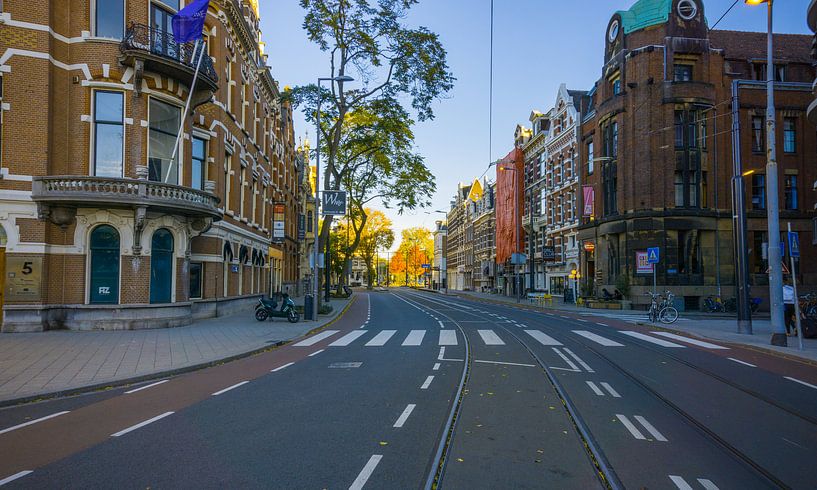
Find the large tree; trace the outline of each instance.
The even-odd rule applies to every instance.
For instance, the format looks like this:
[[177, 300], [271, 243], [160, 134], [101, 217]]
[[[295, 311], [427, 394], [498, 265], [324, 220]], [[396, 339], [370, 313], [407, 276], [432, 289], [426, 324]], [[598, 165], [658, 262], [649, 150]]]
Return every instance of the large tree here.
[[[356, 233], [356, 243], [365, 224], [365, 203], [378, 198], [394, 205], [401, 211], [424, 203], [433, 190], [433, 177], [424, 164], [422, 158], [411, 151], [412, 135], [410, 129], [413, 122], [399, 101], [407, 100], [420, 121], [434, 118], [432, 103], [452, 90], [454, 80], [447, 63], [445, 51], [436, 34], [423, 27], [411, 28], [405, 22], [408, 11], [418, 0], [300, 0], [306, 12], [303, 26], [310, 40], [329, 55], [328, 78], [356, 75], [358, 88], [350, 89], [344, 81], [331, 81], [328, 88], [321, 89], [315, 84], [299, 87], [292, 91], [291, 98], [303, 109], [308, 121], [315, 121], [320, 100], [322, 124], [317, 128], [323, 141], [318, 150], [326, 156], [322, 182], [324, 190], [337, 190], [352, 183], [352, 213], [360, 213], [362, 226]], [[326, 219], [321, 227], [320, 240], [325, 243], [331, 228], [331, 219]], [[406, 137], [409, 145], [398, 144]]]
[[368, 278], [368, 289], [372, 289], [374, 280], [377, 276], [375, 265], [375, 260], [379, 251], [389, 249], [392, 245], [394, 241], [394, 233], [391, 228], [392, 224], [382, 211], [366, 209], [368, 219], [362, 232], [357, 253], [363, 260], [366, 265]]
[[431, 231], [422, 227], [416, 227], [403, 230], [400, 244], [398, 250], [393, 256], [391, 263], [392, 273], [396, 275], [398, 281], [407, 285], [416, 285], [425, 273], [430, 273], [430, 269], [423, 269], [422, 264], [431, 264], [433, 257], [433, 251], [434, 245]]

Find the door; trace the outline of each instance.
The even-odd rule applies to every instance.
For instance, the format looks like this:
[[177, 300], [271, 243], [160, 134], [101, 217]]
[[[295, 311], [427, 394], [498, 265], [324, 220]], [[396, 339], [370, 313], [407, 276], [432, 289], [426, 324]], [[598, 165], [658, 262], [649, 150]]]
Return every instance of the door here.
[[116, 304], [120, 301], [118, 294], [120, 266], [120, 238], [116, 229], [108, 225], [103, 225], [94, 229], [91, 234], [90, 245], [90, 287], [89, 302], [93, 304]]
[[159, 229], [152, 236], [151, 257], [150, 292], [150, 303], [170, 303], [172, 299], [173, 259], [173, 238], [171, 233], [165, 229]]
[[151, 10], [152, 49], [154, 53], [167, 57], [174, 58], [178, 58], [179, 54], [178, 46], [173, 38], [171, 21], [174, 14], [168, 9], [164, 8], [156, 3], [151, 3]]

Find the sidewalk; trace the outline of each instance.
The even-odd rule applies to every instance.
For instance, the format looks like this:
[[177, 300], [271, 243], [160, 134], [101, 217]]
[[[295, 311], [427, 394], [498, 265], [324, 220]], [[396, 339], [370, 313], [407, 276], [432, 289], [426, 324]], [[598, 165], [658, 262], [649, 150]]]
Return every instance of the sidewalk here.
[[[701, 312], [683, 312], [679, 321], [669, 325], [657, 325], [663, 329], [681, 332], [703, 338], [738, 344], [757, 349], [761, 349], [817, 362], [817, 339], [803, 339], [804, 350], [800, 351], [798, 337], [788, 337], [788, 347], [770, 346], [771, 332], [771, 323], [767, 314], [753, 320], [753, 335], [741, 334], [737, 333], [736, 320], [734, 316]], [[559, 299], [554, 299], [553, 306], [539, 307], [522, 298], [520, 305], [530, 309], [546, 311], [551, 310], [563, 311], [586, 315], [595, 315], [605, 317], [611, 317], [649, 326], [644, 311], [638, 310], [604, 310], [590, 309], [572, 304], [565, 304]], [[449, 291], [448, 294], [481, 301], [517, 305], [516, 298], [484, 293], [465, 291]]]
[[303, 321], [293, 324], [279, 318], [261, 323], [255, 320], [252, 309], [235, 315], [198, 321], [189, 326], [164, 329], [118, 331], [50, 331], [39, 333], [16, 333], [0, 335], [0, 406], [12, 404], [12, 400], [19, 401], [75, 392], [110, 385], [122, 384], [196, 368], [250, 354], [303, 335], [332, 321], [343, 313], [354, 297], [332, 300], [333, 312], [314, 321]]

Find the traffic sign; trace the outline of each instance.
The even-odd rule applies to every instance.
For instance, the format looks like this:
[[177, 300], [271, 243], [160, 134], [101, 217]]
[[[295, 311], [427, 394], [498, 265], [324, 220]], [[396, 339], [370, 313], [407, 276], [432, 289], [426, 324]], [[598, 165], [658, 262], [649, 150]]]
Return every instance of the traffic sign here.
[[431, 267], [431, 265], [429, 264], [421, 264], [421, 268], [426, 269], [430, 269]]
[[799, 237], [798, 232], [788, 232], [788, 239], [790, 254], [791, 257], [795, 258], [799, 258], [800, 256]]
[[660, 247], [652, 247], [647, 249], [647, 253], [648, 263], [655, 264], [659, 263], [660, 259]]

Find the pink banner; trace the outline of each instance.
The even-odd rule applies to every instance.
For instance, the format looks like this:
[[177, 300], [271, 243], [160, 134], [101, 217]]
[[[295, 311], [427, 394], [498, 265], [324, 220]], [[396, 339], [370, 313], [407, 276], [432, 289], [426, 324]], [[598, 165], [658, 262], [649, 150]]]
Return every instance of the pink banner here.
[[583, 216], [588, 217], [593, 216], [594, 212], [594, 188], [591, 186], [583, 186]]

